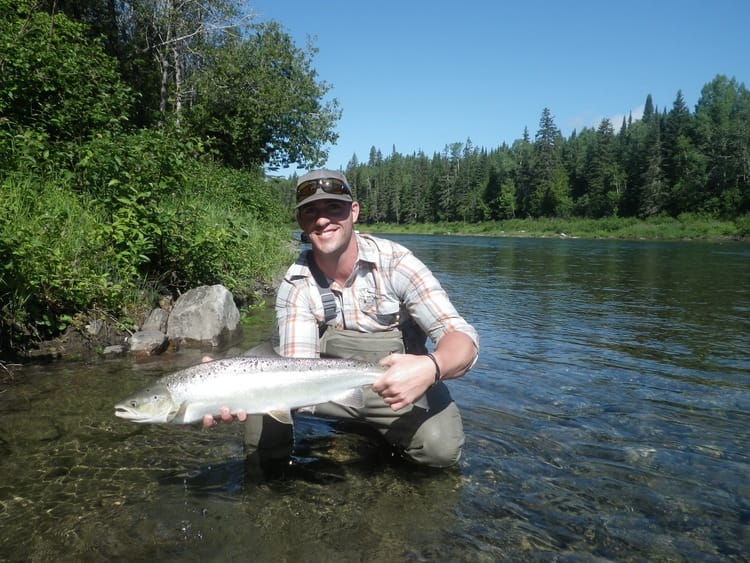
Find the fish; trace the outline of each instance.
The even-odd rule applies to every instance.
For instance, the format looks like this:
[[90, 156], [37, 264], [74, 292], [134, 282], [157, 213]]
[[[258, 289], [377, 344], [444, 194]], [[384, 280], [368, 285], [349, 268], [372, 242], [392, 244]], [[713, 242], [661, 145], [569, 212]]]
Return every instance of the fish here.
[[[220, 407], [228, 407], [233, 415], [242, 410], [249, 414], [268, 414], [281, 422], [292, 424], [291, 411], [331, 401], [345, 406], [364, 407], [363, 388], [369, 386], [385, 372], [386, 366], [357, 360], [238, 356], [206, 362], [183, 369], [161, 378], [115, 405], [115, 416], [135, 423], [159, 423], [188, 424], [200, 421], [207, 412], [218, 416]], [[427, 407], [424, 397], [416, 404]]]

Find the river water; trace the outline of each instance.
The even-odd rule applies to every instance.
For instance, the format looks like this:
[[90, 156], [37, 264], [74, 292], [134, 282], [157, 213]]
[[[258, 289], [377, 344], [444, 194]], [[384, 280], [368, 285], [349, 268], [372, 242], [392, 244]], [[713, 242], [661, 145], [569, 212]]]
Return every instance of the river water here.
[[[750, 556], [750, 246], [737, 243], [604, 241], [420, 236], [392, 236], [409, 247], [432, 268], [481, 337], [481, 358], [468, 376], [448, 384], [463, 413], [467, 444], [459, 467], [445, 471], [430, 471], [403, 464], [372, 439], [304, 416], [297, 419], [294, 457], [285, 463], [259, 465], [245, 461], [240, 427], [224, 425], [211, 429], [133, 424], [113, 417], [113, 403], [157, 376], [197, 362], [201, 351], [186, 350], [143, 363], [125, 359], [87, 363], [58, 363], [20, 368], [0, 389], [0, 561], [216, 561], [230, 559], [273, 561], [746, 561]], [[240, 343], [214, 355], [233, 356], [268, 336], [273, 322], [271, 310], [261, 312]]]

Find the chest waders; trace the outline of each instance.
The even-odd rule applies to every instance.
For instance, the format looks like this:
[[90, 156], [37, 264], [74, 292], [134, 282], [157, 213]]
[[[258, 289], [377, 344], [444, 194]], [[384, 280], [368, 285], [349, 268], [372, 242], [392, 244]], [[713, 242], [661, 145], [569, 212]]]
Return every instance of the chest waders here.
[[[368, 387], [363, 392], [365, 403], [363, 408], [353, 408], [330, 402], [315, 407], [314, 413], [319, 416], [364, 421], [375, 427], [390, 445], [408, 459], [414, 462], [435, 467], [445, 467], [458, 463], [464, 442], [464, 435], [460, 413], [445, 384], [441, 382], [427, 389], [426, 398], [429, 405], [428, 410], [411, 405], [395, 412], [374, 392]], [[320, 327], [320, 350], [321, 356], [376, 362], [392, 353], [405, 353], [423, 355], [427, 353], [425, 333], [409, 315], [404, 312], [399, 329], [375, 333], [362, 333], [358, 331], [339, 329], [334, 326], [337, 315], [337, 301], [326, 278], [310, 255], [309, 260], [311, 271], [317, 283], [324, 306], [325, 318]]]
[[[464, 442], [464, 435], [460, 413], [445, 384], [441, 382], [436, 385], [429, 387], [425, 395], [430, 409], [410, 405], [398, 411], [394, 411], [369, 386], [363, 389], [364, 404], [362, 408], [346, 406], [331, 402], [314, 406], [314, 415], [329, 418], [362, 421], [375, 428], [396, 451], [412, 462], [434, 467], [449, 467], [459, 460]], [[376, 361], [392, 353], [404, 353], [405, 347], [401, 332], [397, 330], [379, 333], [361, 333], [354, 331], [337, 329], [328, 325], [320, 340], [321, 356]]]

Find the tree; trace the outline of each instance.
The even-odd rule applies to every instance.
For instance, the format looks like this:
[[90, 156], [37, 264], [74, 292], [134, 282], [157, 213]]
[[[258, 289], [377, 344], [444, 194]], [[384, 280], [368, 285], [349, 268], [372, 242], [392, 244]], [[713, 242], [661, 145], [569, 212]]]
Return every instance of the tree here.
[[544, 107], [540, 120], [539, 129], [535, 137], [531, 175], [532, 179], [530, 192], [528, 196], [527, 211], [533, 216], [553, 216], [559, 213], [566, 213], [570, 205], [567, 177], [561, 163], [561, 152], [562, 138], [549, 109]]
[[695, 112], [695, 143], [710, 164], [707, 169], [704, 202], [705, 210], [720, 215], [734, 215], [739, 210], [747, 210], [750, 203], [748, 194], [750, 182], [750, 94], [743, 84], [719, 74], [713, 81], [703, 87]]
[[15, 144], [22, 151], [34, 150], [35, 145], [51, 154], [48, 143], [70, 143], [75, 146], [90, 137], [95, 131], [104, 130], [117, 131], [126, 118], [132, 95], [119, 78], [115, 61], [106, 55], [99, 43], [88, 39], [83, 25], [72, 21], [62, 14], [51, 16], [47, 13], [35, 11], [31, 2], [20, 3], [9, 0], [0, 0], [0, 52], [0, 158], [7, 157]]
[[306, 51], [297, 48], [290, 37], [274, 22], [252, 26], [252, 36], [227, 41], [213, 52], [203, 72], [194, 79], [195, 105], [185, 114], [186, 122], [195, 134], [213, 139], [213, 145], [227, 165], [238, 167], [266, 164], [273, 169], [294, 164], [307, 168], [322, 165], [327, 155], [325, 144], [335, 142], [338, 136], [333, 129], [341, 114], [336, 99], [324, 102], [323, 98], [331, 86], [318, 80], [311, 61], [315, 51], [310, 45]]
[[646, 162], [646, 167], [642, 179], [642, 187], [638, 210], [639, 217], [647, 217], [659, 214], [663, 209], [666, 201], [667, 195], [665, 176], [663, 170], [663, 164], [661, 140], [659, 127], [653, 128], [653, 138], [649, 140], [648, 155]]
[[520, 216], [529, 216], [533, 213], [530, 204], [531, 196], [533, 188], [533, 150], [527, 128], [524, 128], [524, 133], [522, 139], [514, 142], [513, 147], [513, 152], [516, 157], [516, 164], [515, 189], [517, 200], [516, 208]]
[[644, 105], [644, 109], [642, 118], [642, 122], [647, 123], [651, 121], [656, 113], [654, 106], [653, 101], [651, 94], [648, 94]]
[[568, 176], [569, 193], [574, 203], [585, 198], [589, 190], [586, 169], [588, 156], [595, 141], [595, 132], [589, 128], [585, 128], [579, 133], [574, 130], [568, 140], [563, 143], [561, 158]]
[[441, 220], [454, 221], [458, 219], [460, 215], [459, 211], [458, 190], [458, 177], [461, 170], [461, 158], [463, 147], [463, 143], [455, 142], [444, 147], [442, 161], [444, 166], [441, 167], [440, 173], [436, 187], [438, 215]]
[[[124, 0], [117, 1], [101, 0], [110, 4], [118, 25], [119, 49], [124, 70], [146, 95], [149, 104], [158, 99], [158, 107], [149, 108], [153, 115], [157, 113], [159, 121], [173, 120], [179, 125], [183, 108], [191, 104], [193, 92], [189, 90], [192, 76], [200, 71], [210, 49], [223, 43], [228, 35], [241, 36], [251, 15], [243, 12], [242, 4], [237, 0]], [[136, 75], [139, 69], [144, 76]], [[85, 0], [94, 4], [97, 0]]]
[[664, 132], [662, 136], [662, 150], [664, 157], [664, 163], [663, 167], [666, 186], [669, 192], [667, 204], [669, 212], [676, 217], [682, 209], [690, 209], [695, 207], [687, 201], [694, 198], [687, 193], [687, 186], [694, 185], [693, 181], [703, 175], [697, 172], [695, 165], [697, 153], [691, 138], [691, 133], [693, 126], [693, 118], [685, 103], [682, 91], [679, 90], [665, 121]]
[[624, 180], [624, 175], [615, 158], [615, 140], [614, 131], [610, 120], [603, 119], [596, 133], [595, 140], [587, 159], [587, 174], [589, 189], [583, 212], [588, 216], [599, 218], [614, 215], [617, 211], [621, 193], [620, 189]]

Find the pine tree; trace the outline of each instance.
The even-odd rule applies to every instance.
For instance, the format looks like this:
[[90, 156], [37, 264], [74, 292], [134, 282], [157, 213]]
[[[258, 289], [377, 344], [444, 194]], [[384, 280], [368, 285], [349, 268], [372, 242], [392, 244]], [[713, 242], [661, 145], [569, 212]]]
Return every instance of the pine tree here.
[[561, 167], [561, 152], [562, 138], [549, 109], [544, 107], [540, 120], [539, 129], [535, 137], [532, 167], [532, 174], [533, 180], [527, 202], [527, 211], [533, 216], [547, 215], [552, 216], [556, 215], [558, 205], [566, 207], [569, 200], [567, 177]]
[[585, 210], [586, 215], [596, 218], [614, 215], [618, 208], [624, 176], [616, 160], [614, 131], [610, 120], [604, 118], [596, 132], [595, 142], [591, 148], [587, 162], [587, 176], [589, 191]]
[[651, 94], [648, 94], [644, 105], [644, 109], [642, 119], [642, 123], [648, 123], [653, 119], [655, 112], [653, 101]]
[[706, 181], [703, 206], [705, 211], [724, 216], [732, 216], [740, 210], [747, 210], [749, 204], [750, 162], [750, 94], [743, 84], [719, 74], [714, 80], [703, 88], [695, 112], [695, 143], [710, 165], [706, 170]]

